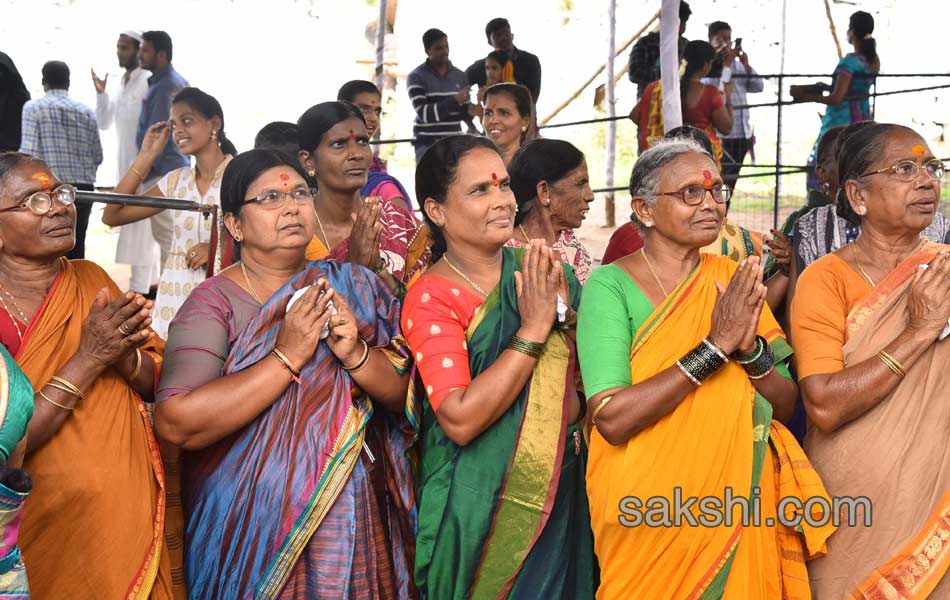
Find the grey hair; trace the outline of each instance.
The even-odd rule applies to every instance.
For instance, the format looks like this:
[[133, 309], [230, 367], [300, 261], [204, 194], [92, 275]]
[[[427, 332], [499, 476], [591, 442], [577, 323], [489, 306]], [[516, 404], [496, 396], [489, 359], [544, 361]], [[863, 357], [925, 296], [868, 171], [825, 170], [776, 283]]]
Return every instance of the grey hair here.
[[[629, 186], [631, 198], [642, 197], [649, 205], [655, 205], [657, 198], [657, 187], [662, 168], [677, 158], [688, 154], [697, 153], [708, 157], [709, 155], [701, 145], [691, 139], [682, 137], [667, 139], [661, 139], [640, 155], [632, 170]], [[633, 213], [630, 218], [642, 231], [643, 227]]]

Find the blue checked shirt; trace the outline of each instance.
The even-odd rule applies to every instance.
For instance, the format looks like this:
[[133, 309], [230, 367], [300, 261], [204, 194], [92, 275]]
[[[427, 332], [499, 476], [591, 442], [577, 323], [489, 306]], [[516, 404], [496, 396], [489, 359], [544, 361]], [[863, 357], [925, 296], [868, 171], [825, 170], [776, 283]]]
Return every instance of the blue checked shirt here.
[[22, 112], [22, 135], [20, 151], [45, 161], [60, 181], [70, 183], [95, 184], [97, 168], [104, 158], [95, 113], [92, 109], [69, 97], [67, 90], [48, 90], [44, 97], [25, 103]]

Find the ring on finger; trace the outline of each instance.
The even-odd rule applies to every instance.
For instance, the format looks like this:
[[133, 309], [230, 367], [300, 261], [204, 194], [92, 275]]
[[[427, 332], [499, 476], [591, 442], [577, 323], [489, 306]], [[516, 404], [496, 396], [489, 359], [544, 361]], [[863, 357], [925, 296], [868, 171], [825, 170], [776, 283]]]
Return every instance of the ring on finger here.
[[125, 336], [127, 336], [131, 335], [131, 332], [126, 329], [125, 324], [119, 326], [118, 330]]
[[338, 324], [338, 325], [342, 326], [342, 325], [346, 324], [347, 321], [345, 317], [340, 317]]

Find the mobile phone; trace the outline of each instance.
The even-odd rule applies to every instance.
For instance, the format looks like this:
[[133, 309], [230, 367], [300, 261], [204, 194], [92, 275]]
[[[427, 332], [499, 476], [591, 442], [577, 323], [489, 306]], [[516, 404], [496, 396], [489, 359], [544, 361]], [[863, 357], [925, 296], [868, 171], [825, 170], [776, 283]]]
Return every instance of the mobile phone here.
[[742, 42], [743, 38], [739, 37], [740, 38], [736, 38], [734, 45], [736, 51], [741, 51], [742, 47]]

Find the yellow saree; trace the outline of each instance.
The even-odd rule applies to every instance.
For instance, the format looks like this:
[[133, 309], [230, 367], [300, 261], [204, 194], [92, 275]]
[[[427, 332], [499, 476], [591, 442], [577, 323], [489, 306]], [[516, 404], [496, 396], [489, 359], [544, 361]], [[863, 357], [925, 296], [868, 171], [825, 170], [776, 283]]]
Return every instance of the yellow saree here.
[[[779, 497], [826, 497], [823, 486], [794, 439], [781, 424], [771, 421], [771, 406], [759, 396], [742, 368], [733, 362], [688, 395], [673, 412], [619, 446], [611, 446], [594, 430], [591, 436], [587, 481], [596, 552], [601, 568], [600, 599], [648, 598], [654, 600], [726, 598], [730, 600], [773, 598], [801, 599], [810, 597], [804, 560], [821, 553], [833, 527], [813, 528], [805, 524], [801, 533], [782, 526], [743, 527], [738, 511], [732, 511], [734, 524], [694, 527], [684, 520], [682, 526], [623, 526], [621, 500], [636, 496], [647, 506], [650, 498], [724, 498], [730, 488], [733, 496], [749, 498], [755, 486], [760, 488], [761, 518], [775, 517]], [[674, 365], [675, 361], [697, 345], [710, 329], [712, 311], [717, 296], [715, 281], [728, 282], [738, 265], [729, 258], [703, 254], [699, 266], [644, 322], [635, 336], [631, 353], [632, 384], [639, 383]], [[778, 362], [792, 354], [781, 330], [766, 306], [758, 331], [773, 346]]]

